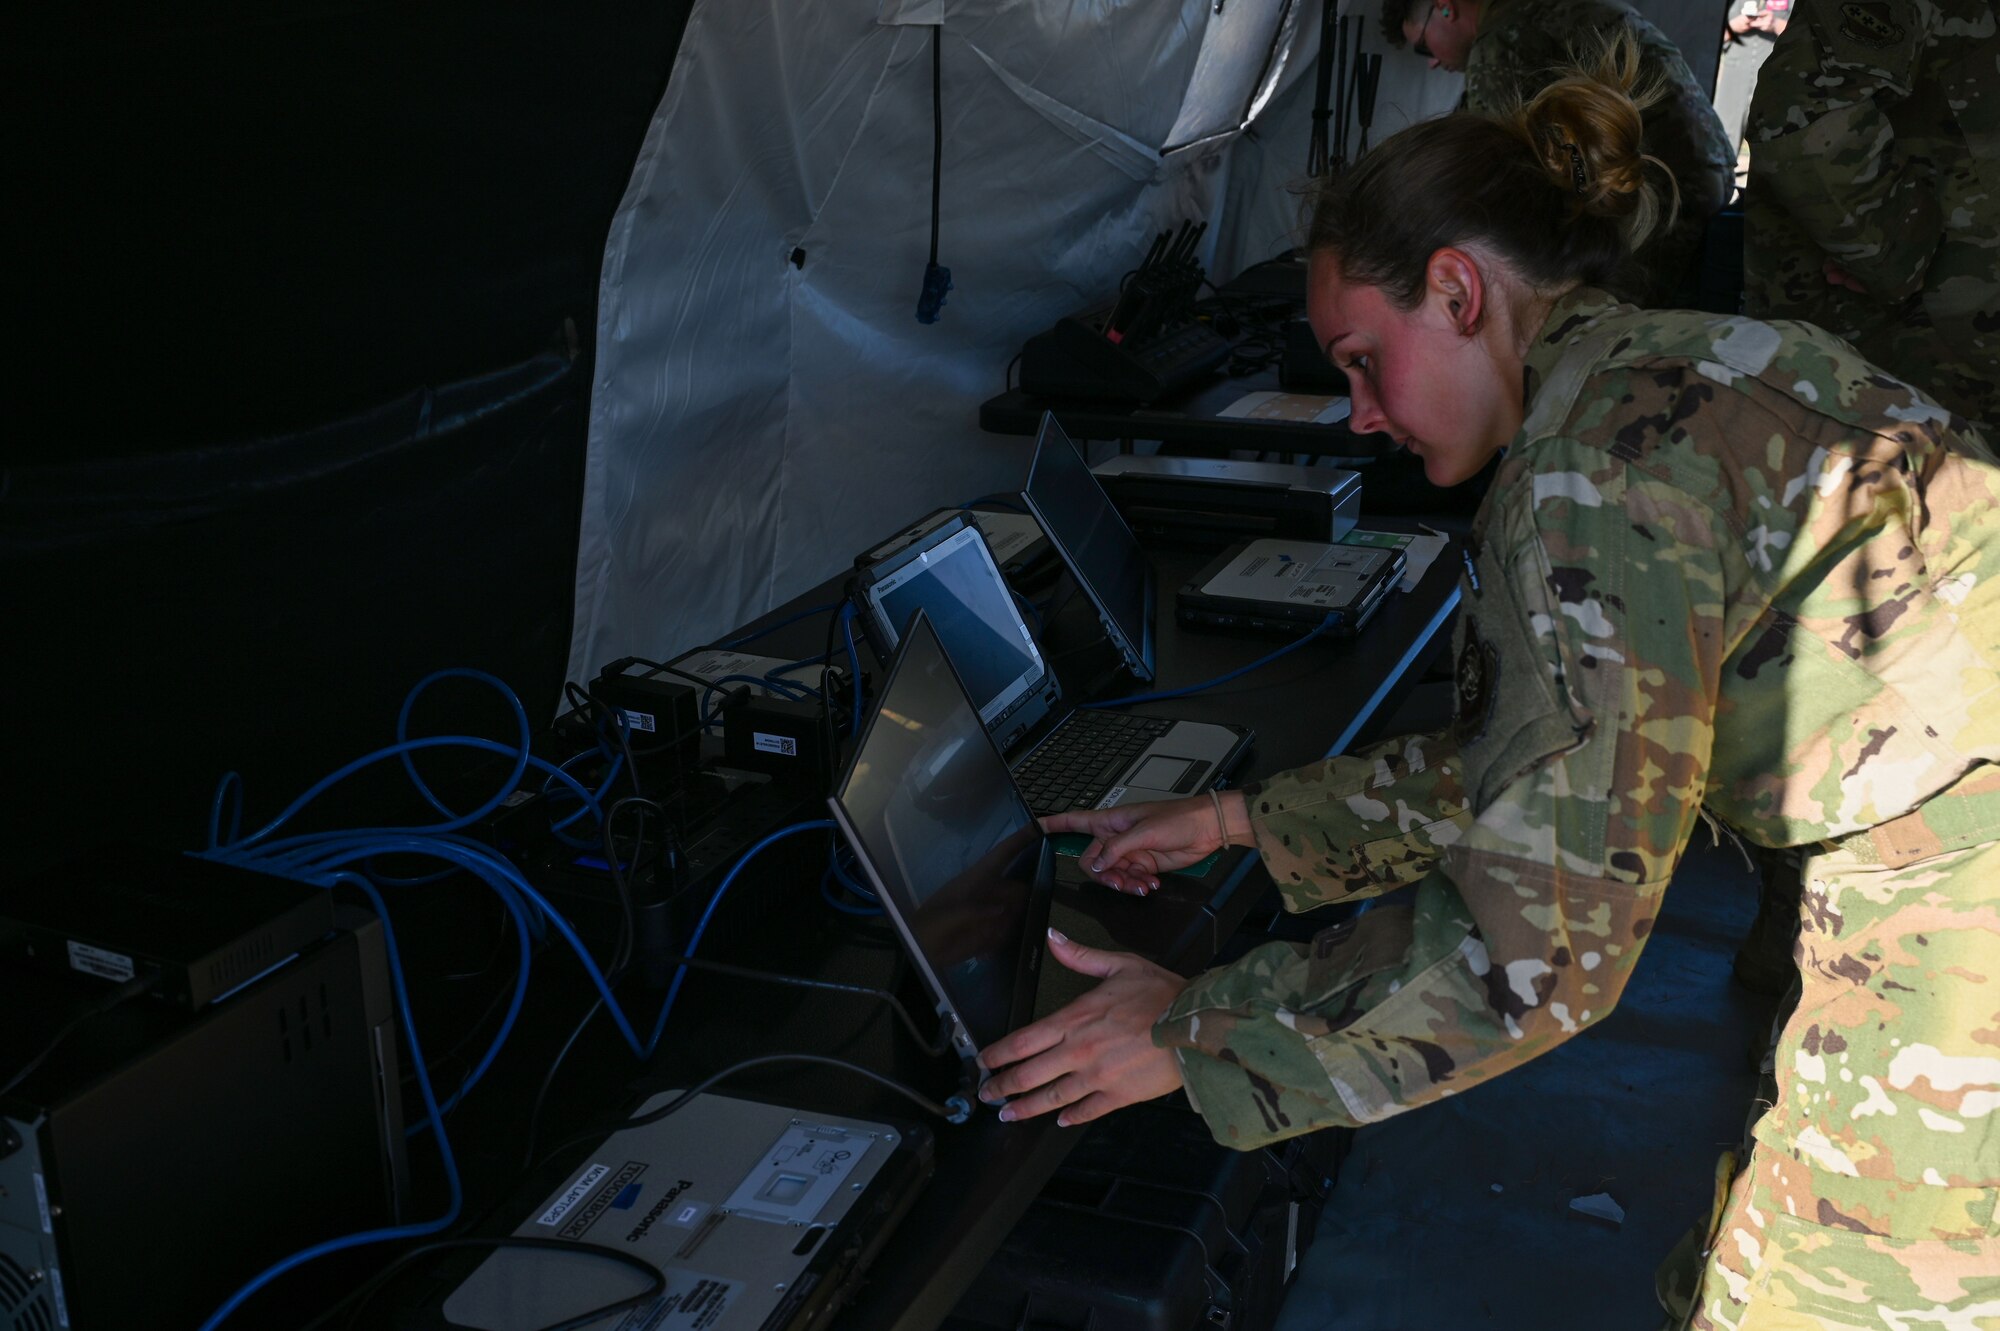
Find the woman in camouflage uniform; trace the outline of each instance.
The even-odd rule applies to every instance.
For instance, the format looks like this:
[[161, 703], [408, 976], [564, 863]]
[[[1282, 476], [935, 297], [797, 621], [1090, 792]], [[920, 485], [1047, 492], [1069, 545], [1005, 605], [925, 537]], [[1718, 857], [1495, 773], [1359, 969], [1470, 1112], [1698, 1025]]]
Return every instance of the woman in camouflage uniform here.
[[1049, 826], [1095, 836], [1082, 861], [1106, 884], [1138, 893], [1225, 843], [1256, 846], [1293, 909], [1411, 888], [1302, 946], [1274, 942], [1190, 982], [1133, 957], [1050, 942], [1064, 964], [1105, 977], [1093, 993], [986, 1051], [1008, 1119], [1055, 1111], [1072, 1124], [1183, 1085], [1220, 1140], [1243, 1149], [1326, 1125], [1366, 1124], [1481, 1083], [1584, 1029], [1612, 1009], [1645, 942], [1673, 869], [1704, 806], [1756, 845], [1809, 848], [1799, 959], [1804, 993], [1778, 1047], [1779, 1092], [1705, 1242], [1698, 1290], [1680, 1314], [1705, 1329], [2000, 1326], [2000, 487], [1995, 458], [1964, 421], [1811, 326], [1624, 307], [1596, 287], [1655, 218], [1636, 107], [1613, 82], [1577, 76], [1505, 119], [1465, 114], [1417, 125], [1382, 145], [1316, 200], [1309, 310], [1318, 340], [1351, 377], [1355, 429], [1392, 432], [1446, 485], [1505, 455], [1474, 527], [1456, 643], [1458, 704], [1451, 734], [1396, 740], [1216, 797], [1057, 817]]

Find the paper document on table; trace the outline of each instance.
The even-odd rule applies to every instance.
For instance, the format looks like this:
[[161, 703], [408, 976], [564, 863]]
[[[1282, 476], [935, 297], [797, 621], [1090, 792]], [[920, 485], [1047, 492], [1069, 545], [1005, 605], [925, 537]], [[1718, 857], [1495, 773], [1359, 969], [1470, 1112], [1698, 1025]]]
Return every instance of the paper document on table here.
[[1351, 409], [1350, 399], [1342, 397], [1261, 390], [1246, 394], [1219, 412], [1218, 417], [1291, 423], [1332, 424], [1346, 419]]
[[1383, 548], [1400, 548], [1405, 552], [1406, 566], [1399, 588], [1406, 592], [1413, 590], [1447, 542], [1447, 537], [1425, 526], [1423, 534], [1403, 532], [1387, 532], [1356, 528], [1345, 534], [1339, 543]]

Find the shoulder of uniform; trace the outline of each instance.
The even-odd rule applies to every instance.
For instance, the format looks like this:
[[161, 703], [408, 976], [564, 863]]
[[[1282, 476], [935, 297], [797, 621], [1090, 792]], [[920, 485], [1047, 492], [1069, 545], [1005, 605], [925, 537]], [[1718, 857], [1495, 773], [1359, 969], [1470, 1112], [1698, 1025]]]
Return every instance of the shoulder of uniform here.
[[[1901, 434], [1911, 428], [1953, 429], [1951, 414], [1913, 387], [1875, 367], [1844, 342], [1808, 325], [1686, 311], [1620, 310], [1601, 321], [1604, 350], [1579, 389], [1561, 429], [1575, 435], [1583, 422], [1595, 422], [1589, 435], [1627, 443], [1646, 437], [1649, 451], [1680, 439], [1700, 451], [1714, 446], [1705, 436], [1731, 428], [1727, 417], [1747, 409], [1758, 419], [1788, 419], [1803, 434]], [[1697, 416], [1709, 419], [1711, 428], [1701, 429]]]

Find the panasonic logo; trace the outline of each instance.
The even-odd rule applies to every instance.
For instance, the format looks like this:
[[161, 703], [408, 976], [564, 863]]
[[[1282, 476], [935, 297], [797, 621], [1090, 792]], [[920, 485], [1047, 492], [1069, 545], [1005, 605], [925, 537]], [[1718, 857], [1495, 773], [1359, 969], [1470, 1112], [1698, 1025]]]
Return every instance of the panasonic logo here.
[[635, 1243], [642, 1239], [649, 1230], [666, 1212], [673, 1201], [692, 1185], [692, 1181], [683, 1179], [667, 1190], [638, 1223], [625, 1237], [626, 1242]]

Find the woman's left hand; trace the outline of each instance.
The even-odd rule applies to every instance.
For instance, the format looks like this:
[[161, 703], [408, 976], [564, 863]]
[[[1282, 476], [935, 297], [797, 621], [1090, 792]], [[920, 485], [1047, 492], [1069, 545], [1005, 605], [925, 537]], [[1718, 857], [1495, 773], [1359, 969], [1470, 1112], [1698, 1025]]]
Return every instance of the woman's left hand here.
[[995, 1073], [980, 1090], [982, 1100], [1009, 1099], [999, 1117], [1010, 1122], [1060, 1109], [1058, 1122], [1065, 1127], [1087, 1122], [1126, 1105], [1167, 1094], [1183, 1085], [1178, 1060], [1173, 1051], [1153, 1044], [1152, 1026], [1190, 982], [1136, 955], [1084, 947], [1051, 928], [1048, 947], [1056, 960], [1073, 971], [1102, 977], [1100, 985], [1056, 1012], [997, 1041], [980, 1054], [980, 1064]]

